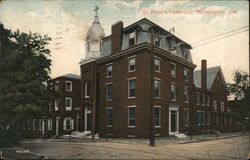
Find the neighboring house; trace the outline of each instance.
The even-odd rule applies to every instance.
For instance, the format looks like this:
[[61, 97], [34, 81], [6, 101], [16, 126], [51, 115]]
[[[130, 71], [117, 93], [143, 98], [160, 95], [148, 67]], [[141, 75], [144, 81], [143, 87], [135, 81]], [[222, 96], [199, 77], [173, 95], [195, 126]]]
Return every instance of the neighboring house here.
[[194, 72], [194, 80], [196, 97], [195, 100], [196, 120], [196, 124], [193, 131], [194, 133], [209, 132], [214, 132], [216, 131], [221, 132], [225, 132], [232, 131], [236, 130], [235, 125], [235, 116], [231, 111], [227, 104], [227, 97], [228, 93], [226, 83], [220, 66], [211, 67], [207, 69], [206, 60], [202, 60], [201, 69]]
[[48, 121], [49, 127], [48, 125], [48, 130], [52, 131], [54, 135], [68, 134], [72, 131], [78, 131], [82, 130], [81, 126], [82, 120], [80, 119], [81, 115], [80, 98], [80, 77], [79, 75], [71, 74], [67, 74], [56, 78], [52, 79], [51, 84], [52, 82], [52, 89], [55, 90], [57, 97], [50, 107], [51, 117]]
[[25, 136], [27, 138], [50, 137], [64, 134], [68, 134], [72, 131], [78, 131], [82, 130], [81, 126], [82, 120], [80, 119], [82, 111], [80, 105], [80, 76], [73, 74], [68, 74], [52, 79], [49, 83], [49, 89], [55, 91], [56, 98], [55, 99], [48, 108], [48, 115], [42, 119], [30, 119], [24, 124]]

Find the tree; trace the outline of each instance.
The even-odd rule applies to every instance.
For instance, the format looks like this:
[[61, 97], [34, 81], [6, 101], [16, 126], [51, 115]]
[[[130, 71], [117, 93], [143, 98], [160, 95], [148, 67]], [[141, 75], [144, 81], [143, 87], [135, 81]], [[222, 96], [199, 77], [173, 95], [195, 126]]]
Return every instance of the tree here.
[[47, 83], [50, 79], [50, 72], [51, 60], [49, 59], [50, 55], [50, 50], [46, 48], [46, 47], [51, 39], [46, 35], [42, 36], [36, 33], [32, 34], [31, 31], [29, 34], [25, 33], [20, 33], [19, 30], [15, 32], [5, 29], [1, 23], [0, 26], [0, 128], [9, 128], [16, 132], [24, 121], [33, 117], [40, 117], [46, 115], [47, 108], [51, 98], [51, 92], [47, 88]]
[[231, 94], [235, 95], [237, 99], [242, 99], [247, 97], [248, 94], [249, 96], [249, 75], [245, 72], [241, 72], [243, 71], [236, 70], [234, 73], [234, 77], [233, 79], [234, 83], [228, 84], [228, 89], [230, 93]]

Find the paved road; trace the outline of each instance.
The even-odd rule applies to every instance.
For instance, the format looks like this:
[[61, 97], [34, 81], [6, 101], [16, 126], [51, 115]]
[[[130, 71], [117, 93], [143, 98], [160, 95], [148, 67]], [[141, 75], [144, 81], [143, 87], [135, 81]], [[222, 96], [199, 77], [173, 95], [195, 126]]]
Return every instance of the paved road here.
[[166, 143], [158, 145], [154, 147], [150, 147], [142, 143], [125, 143], [121, 142], [119, 143], [114, 141], [108, 142], [67, 142], [49, 142], [45, 140], [41, 140], [27, 141], [21, 145], [26, 149], [30, 149], [30, 151], [35, 152], [39, 154], [44, 155], [49, 158], [58, 159], [122, 159], [212, 159], [216, 160], [225, 159], [241, 159], [247, 155], [250, 150], [249, 145], [249, 136], [240, 136], [231, 138], [208, 141], [193, 143], [184, 144], [170, 143]]

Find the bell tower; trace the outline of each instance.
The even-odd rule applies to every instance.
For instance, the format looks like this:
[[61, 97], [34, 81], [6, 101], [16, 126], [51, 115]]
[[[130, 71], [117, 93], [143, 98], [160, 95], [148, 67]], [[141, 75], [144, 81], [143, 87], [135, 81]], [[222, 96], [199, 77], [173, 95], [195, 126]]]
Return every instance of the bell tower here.
[[93, 21], [91, 26], [88, 31], [85, 39], [86, 45], [86, 58], [96, 58], [100, 56], [101, 49], [102, 45], [102, 38], [105, 37], [105, 34], [103, 29], [99, 21], [98, 13], [99, 7], [97, 6], [95, 6], [94, 10], [95, 14], [94, 21]]

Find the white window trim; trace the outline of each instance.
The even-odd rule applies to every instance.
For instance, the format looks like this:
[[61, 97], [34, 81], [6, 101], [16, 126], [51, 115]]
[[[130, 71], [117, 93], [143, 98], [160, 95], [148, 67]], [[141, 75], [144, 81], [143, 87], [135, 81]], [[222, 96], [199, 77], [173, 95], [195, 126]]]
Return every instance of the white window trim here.
[[[63, 123], [63, 129], [64, 131], [68, 131], [73, 130], [74, 123], [74, 119], [73, 119], [70, 117], [65, 117]], [[70, 129], [67, 129], [67, 127], [66, 120], [70, 120]]]
[[[154, 84], [155, 82], [155, 81], [159, 81], [159, 97], [156, 97], [154, 94], [154, 98], [159, 99], [161, 99], [161, 79], [157, 78], [154, 78]], [[155, 89], [155, 88], [154, 87], [154, 89]]]
[[[110, 64], [106, 64], [106, 78], [108, 78], [112, 77], [113, 73], [113, 63], [108, 63]], [[110, 67], [110, 65], [112, 69], [111, 70], [111, 76], [108, 75], [108, 67]]]
[[202, 115], [200, 110], [197, 110], [198, 116], [198, 124], [196, 125], [201, 126], [202, 126]]
[[[171, 62], [170, 65], [171, 63], [170, 68], [170, 73], [171, 77], [172, 77], [176, 78], [177, 74], [177, 67], [176, 63]], [[171, 65], [174, 65], [175, 67], [175, 75], [172, 75], [172, 72]]]
[[210, 112], [207, 112], [207, 125], [210, 126], [211, 116]]
[[[161, 128], [161, 108], [163, 107], [159, 106], [155, 105], [157, 106], [154, 106], [154, 108], [159, 108], [160, 109], [159, 112], [159, 125], [157, 127], [155, 124], [155, 128]], [[154, 120], [155, 122], [155, 118], [154, 116]]]
[[48, 121], [48, 130], [51, 131], [53, 127], [52, 128], [53, 122], [51, 118], [49, 118]]
[[209, 107], [210, 99], [210, 95], [208, 94], [206, 94], [207, 97], [206, 106]]
[[[106, 101], [112, 101], [113, 97], [113, 87], [112, 82], [108, 82], [110, 83], [106, 83], [105, 87], [106, 86], [105, 90], [106, 88]], [[108, 91], [107, 86], [110, 85], [111, 83], [112, 89], [112, 95], [111, 99], [108, 99]]]
[[187, 100], [183, 101], [186, 103], [189, 103], [189, 87], [188, 86], [184, 86], [184, 94], [185, 96], [185, 91], [187, 92], [186, 95], [187, 93], [186, 97], [187, 95]]
[[89, 80], [85, 81], [84, 86], [84, 96], [85, 98], [89, 98], [91, 96], [86, 94], [88, 94], [87, 91], [88, 93], [88, 88], [89, 86], [88, 85], [89, 81], [87, 81]]
[[34, 132], [36, 129], [36, 119], [33, 119], [32, 124], [32, 128]]
[[[68, 92], [72, 92], [72, 81], [70, 81], [66, 80], [65, 83], [65, 91]], [[67, 87], [67, 83], [70, 83], [70, 89], [68, 91]]]
[[[108, 111], [106, 110], [112, 110], [112, 122], [113, 120], [113, 107], [109, 107], [105, 108], [106, 112]], [[113, 125], [108, 125], [106, 126], [111, 128], [112, 126]]]
[[205, 106], [206, 104], [206, 100], [205, 93], [202, 93], [202, 106]]
[[[55, 83], [55, 91], [59, 91], [59, 80], [56, 80]], [[57, 87], [56, 88], [56, 86], [57, 86]]]
[[[129, 117], [129, 108], [135, 108], [135, 115], [136, 113], [136, 105], [130, 105], [132, 106], [128, 106], [128, 128], [135, 128], [136, 127], [136, 123], [135, 126], [130, 126], [129, 121], [130, 120]], [[135, 123], [136, 121], [136, 115], [135, 117]]]
[[[136, 41], [137, 43], [137, 32], [135, 31], [128, 33], [128, 47], [129, 47], [133, 46], [137, 44]], [[130, 37], [130, 33], [131, 34], [134, 33], [134, 44], [132, 45], [129, 44]]]
[[59, 110], [58, 101], [59, 100], [55, 100], [55, 109], [54, 107], [55, 111], [58, 111]]
[[[153, 71], [160, 73], [161, 71], [161, 58], [160, 58], [156, 56], [154, 56], [154, 60], [156, 59], [159, 60], [159, 70], [156, 71], [156, 70]], [[154, 62], [155, 62], [156, 61], [154, 61]], [[155, 63], [154, 64], [155, 66]]]
[[[72, 98], [70, 97], [65, 97], [65, 110], [67, 111], [71, 111], [72, 109]], [[66, 104], [67, 100], [70, 100], [70, 106], [66, 106], [67, 102]]]
[[200, 105], [200, 102], [199, 104], [200, 100], [200, 92], [198, 91], [196, 91], [196, 101], [197, 99], [196, 105]]
[[[126, 59], [128, 59], [128, 73], [135, 72], [136, 70], [136, 56], [131, 56]], [[134, 70], [130, 70], [130, 63], [129, 62], [131, 59], [135, 59]]]
[[132, 77], [127, 79], [128, 89], [128, 99], [132, 99], [136, 98], [136, 93], [135, 96], [131, 97], [130, 96], [130, 86], [129, 81], [131, 80], [135, 80], [135, 91], [136, 89], [136, 77]]
[[[184, 79], [185, 81], [189, 81], [189, 69], [188, 68], [184, 68], [183, 75], [184, 73]], [[187, 79], [185, 79], [185, 69], [187, 73]]]
[[174, 85], [175, 87], [175, 95], [173, 100], [171, 97], [171, 101], [176, 101], [176, 83], [171, 82], [170, 87], [170, 91], [172, 92], [172, 87], [171, 86]]

